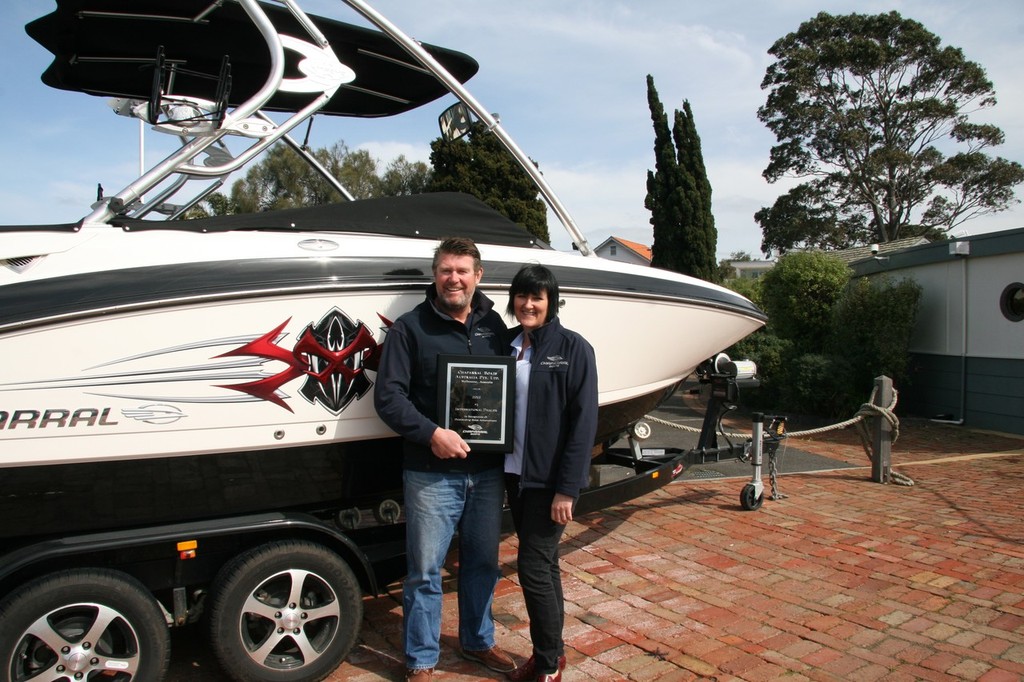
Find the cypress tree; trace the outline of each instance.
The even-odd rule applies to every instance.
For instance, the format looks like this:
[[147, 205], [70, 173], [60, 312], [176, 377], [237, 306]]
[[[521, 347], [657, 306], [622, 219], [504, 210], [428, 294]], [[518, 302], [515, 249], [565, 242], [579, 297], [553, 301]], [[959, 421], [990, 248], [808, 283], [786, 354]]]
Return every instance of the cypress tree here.
[[655, 133], [655, 171], [648, 171], [645, 207], [650, 211], [654, 237], [652, 248], [652, 266], [662, 268], [712, 281], [719, 276], [716, 261], [717, 233], [711, 208], [711, 185], [707, 178], [700, 143], [689, 101], [684, 101], [683, 111], [675, 110], [673, 126], [670, 132], [666, 113], [657, 93], [652, 76], [647, 75], [648, 101]]

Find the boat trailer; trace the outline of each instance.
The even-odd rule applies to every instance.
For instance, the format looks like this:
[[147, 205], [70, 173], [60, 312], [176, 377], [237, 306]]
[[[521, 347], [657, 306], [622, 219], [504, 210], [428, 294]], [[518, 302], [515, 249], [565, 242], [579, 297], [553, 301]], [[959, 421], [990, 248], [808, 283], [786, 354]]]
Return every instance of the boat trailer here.
[[[648, 421], [639, 421], [630, 428], [627, 436], [630, 451], [635, 461], [672, 459], [703, 463], [712, 457], [718, 462], [723, 454], [752, 465], [752, 480], [744, 486], [740, 494], [740, 506], [747, 511], [757, 510], [763, 504], [765, 486], [761, 476], [767, 459], [772, 499], [780, 499], [786, 497], [778, 492], [776, 458], [779, 446], [786, 435], [786, 417], [781, 415], [768, 415], [758, 412], [752, 414], [752, 426], [750, 438], [733, 442], [722, 426], [723, 417], [738, 407], [740, 388], [752, 388], [760, 385], [756, 375], [756, 365], [749, 360], [733, 361], [724, 352], [700, 365], [695, 373], [701, 387], [692, 390], [693, 394], [709, 391], [709, 398], [696, 446], [690, 449], [668, 448], [645, 452], [640, 443], [651, 436], [652, 431]], [[720, 434], [725, 444], [719, 444]]]

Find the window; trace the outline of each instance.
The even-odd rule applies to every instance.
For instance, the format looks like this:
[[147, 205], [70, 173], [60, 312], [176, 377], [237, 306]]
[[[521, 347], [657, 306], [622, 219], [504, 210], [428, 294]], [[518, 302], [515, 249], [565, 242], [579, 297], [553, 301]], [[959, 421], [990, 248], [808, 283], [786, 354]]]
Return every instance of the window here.
[[1018, 322], [1024, 320], [1024, 284], [1016, 282], [1007, 286], [1003, 291], [1000, 298], [1000, 308], [1004, 316], [1011, 321]]
[[617, 245], [613, 244], [609, 246], [611, 247], [609, 252], [610, 256], [616, 256], [617, 254]]

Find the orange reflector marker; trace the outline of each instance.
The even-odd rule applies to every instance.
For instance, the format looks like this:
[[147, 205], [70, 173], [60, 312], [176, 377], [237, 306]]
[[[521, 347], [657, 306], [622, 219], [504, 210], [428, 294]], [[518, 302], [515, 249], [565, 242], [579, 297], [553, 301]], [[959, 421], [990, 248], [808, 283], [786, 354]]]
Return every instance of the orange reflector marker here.
[[179, 558], [182, 560], [194, 559], [197, 555], [197, 549], [198, 543], [194, 540], [177, 542], [177, 549], [179, 552]]
[[660, 472], [656, 471], [652, 473], [652, 478], [658, 478], [660, 474]]

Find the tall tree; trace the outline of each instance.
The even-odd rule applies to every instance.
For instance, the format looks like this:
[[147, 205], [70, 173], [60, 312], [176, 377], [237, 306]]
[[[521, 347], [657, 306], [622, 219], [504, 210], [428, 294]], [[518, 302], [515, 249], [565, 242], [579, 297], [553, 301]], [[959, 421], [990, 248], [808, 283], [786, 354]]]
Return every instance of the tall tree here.
[[653, 228], [652, 265], [712, 281], [720, 277], [716, 261], [717, 233], [711, 208], [711, 185], [707, 178], [700, 143], [689, 102], [684, 100], [682, 111], [675, 110], [673, 127], [670, 134], [667, 115], [656, 90], [652, 76], [647, 75], [648, 101], [655, 133], [655, 171], [648, 171], [645, 207], [652, 212], [650, 220]]
[[433, 172], [427, 191], [457, 191], [471, 194], [520, 225], [546, 243], [550, 241], [547, 223], [547, 208], [531, 178], [516, 162], [513, 156], [481, 122], [474, 121], [468, 134], [450, 142], [438, 137], [431, 145], [431, 160]]
[[[338, 191], [287, 145], [279, 144], [270, 148], [260, 162], [251, 166], [245, 176], [233, 184], [229, 196], [215, 192], [203, 202], [200, 210], [194, 209], [187, 214], [190, 218], [202, 213], [216, 215], [253, 212], [330, 203], [343, 200]], [[313, 155], [356, 199], [422, 193], [429, 182], [430, 168], [425, 163], [408, 161], [403, 155], [392, 160], [380, 175], [378, 162], [365, 150], [351, 150], [341, 141], [328, 148], [312, 150]]]
[[1021, 164], [982, 153], [1004, 141], [1003, 132], [994, 125], [970, 123], [969, 113], [996, 105], [995, 92], [982, 67], [966, 59], [959, 48], [940, 46], [940, 39], [919, 23], [896, 14], [834, 16], [823, 12], [776, 42], [768, 52], [778, 60], [769, 66], [761, 86], [769, 93], [757, 116], [778, 138], [763, 175], [770, 183], [789, 175], [806, 181], [754, 215], [763, 230], [763, 252], [784, 251], [800, 246], [841, 247], [946, 231], [973, 217], [1001, 211], [1018, 202], [1012, 188], [1024, 180]]
[[389, 163], [380, 178], [380, 196], [402, 196], [422, 193], [426, 192], [432, 176], [431, 167], [425, 163], [409, 161], [403, 154]]
[[[230, 203], [234, 213], [246, 213], [328, 203], [341, 200], [339, 193], [288, 146], [279, 143], [270, 148], [260, 162], [250, 167], [245, 176], [231, 186]], [[367, 196], [376, 180], [376, 162], [364, 151], [352, 153], [343, 143], [336, 143], [331, 149], [320, 148], [312, 152], [319, 162], [356, 197]]]

